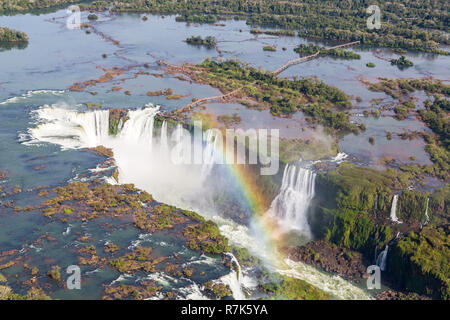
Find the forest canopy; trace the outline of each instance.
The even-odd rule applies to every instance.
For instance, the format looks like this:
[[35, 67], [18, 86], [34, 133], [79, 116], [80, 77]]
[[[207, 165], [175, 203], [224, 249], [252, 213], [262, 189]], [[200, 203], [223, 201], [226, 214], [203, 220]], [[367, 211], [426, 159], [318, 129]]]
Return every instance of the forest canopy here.
[[[217, 0], [213, 1], [199, 0], [100, 0], [92, 1], [80, 6], [85, 9], [96, 10], [105, 10], [111, 6], [113, 12], [139, 12], [146, 13], [179, 14], [178, 21], [213, 23], [224, 16], [232, 16], [237, 19], [246, 19], [248, 24], [254, 26], [267, 26], [298, 31], [299, 36], [342, 41], [361, 41], [361, 43], [386, 47], [410, 49], [441, 54], [449, 54], [439, 48], [439, 44], [449, 44], [450, 41], [445, 33], [449, 31], [449, 19], [448, 0], [426, 0], [422, 1], [406, 0], [399, 2], [378, 2], [381, 14], [381, 29], [368, 30], [366, 22], [370, 15], [365, 11], [371, 3], [367, 1], [333, 0], [292, 0], [288, 1], [274, 0]], [[10, 14], [20, 12], [24, 12], [77, 2], [76, 0], [36, 0], [32, 2], [20, 0], [11, 0], [0, 4], [0, 14]]]

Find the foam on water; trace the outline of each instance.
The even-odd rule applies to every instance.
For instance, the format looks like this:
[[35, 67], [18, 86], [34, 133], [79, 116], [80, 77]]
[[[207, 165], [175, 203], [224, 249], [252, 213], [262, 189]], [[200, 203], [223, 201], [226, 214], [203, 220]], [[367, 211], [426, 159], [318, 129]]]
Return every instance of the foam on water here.
[[279, 269], [278, 272], [285, 275], [303, 280], [339, 299], [360, 300], [367, 300], [372, 299], [365, 291], [355, 286], [338, 275], [331, 276], [319, 271], [312, 266], [299, 262], [295, 262], [289, 259], [285, 259], [284, 261], [286, 268]]
[[178, 290], [179, 294], [177, 295], [177, 299], [181, 300], [185, 299], [190, 300], [209, 300], [209, 298], [204, 295], [203, 294], [199, 287], [196, 283], [192, 282], [193, 283], [189, 285]]
[[47, 94], [50, 95], [60, 96], [66, 92], [63, 90], [35, 90], [33, 91], [29, 91], [26, 93], [19, 96], [9, 98], [4, 101], [0, 102], [0, 105], [5, 105], [15, 103], [22, 102], [27, 99], [34, 97], [34, 96]]

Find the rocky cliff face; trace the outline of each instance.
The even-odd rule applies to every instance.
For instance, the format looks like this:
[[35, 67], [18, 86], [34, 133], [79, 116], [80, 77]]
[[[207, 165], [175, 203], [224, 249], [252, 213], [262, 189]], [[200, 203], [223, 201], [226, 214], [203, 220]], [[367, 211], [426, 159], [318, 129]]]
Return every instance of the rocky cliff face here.
[[450, 269], [449, 265], [450, 251], [449, 225], [446, 226], [439, 228], [431, 226], [425, 228], [420, 232], [410, 232], [404, 237], [400, 238], [392, 248], [387, 260], [388, 277], [401, 288], [442, 299], [450, 299]]
[[327, 272], [338, 273], [346, 278], [359, 279], [366, 277], [366, 268], [372, 263], [360, 253], [345, 248], [336, 246], [326, 241], [320, 240], [308, 243], [304, 246], [296, 247], [290, 247], [283, 250], [292, 261], [300, 261], [317, 267]]
[[[363, 269], [355, 265], [355, 260], [345, 256], [348, 249], [356, 252], [373, 265], [375, 249], [379, 252], [390, 242], [386, 269], [383, 276], [394, 289], [411, 291], [441, 299], [449, 299], [450, 270], [448, 266], [450, 257], [449, 244], [449, 188], [445, 187], [434, 192], [410, 191], [399, 181], [396, 172], [380, 171], [357, 167], [344, 163], [328, 174], [318, 174], [316, 181], [316, 194], [309, 219], [312, 231], [316, 238], [327, 240], [328, 245], [323, 245], [319, 240], [309, 245], [288, 250], [293, 258], [319, 267], [325, 270], [353, 276]], [[402, 223], [392, 222], [389, 216], [393, 194], [398, 194], [397, 217]], [[358, 263], [362, 264], [363, 260], [359, 258]], [[346, 265], [347, 271], [341, 267]]]

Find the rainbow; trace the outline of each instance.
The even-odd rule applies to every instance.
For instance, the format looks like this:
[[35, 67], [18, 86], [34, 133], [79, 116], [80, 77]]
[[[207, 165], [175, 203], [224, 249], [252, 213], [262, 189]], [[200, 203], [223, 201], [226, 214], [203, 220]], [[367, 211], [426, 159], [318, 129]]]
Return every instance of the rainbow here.
[[[258, 176], [257, 173], [250, 171], [248, 165], [238, 164], [232, 163], [234, 164], [225, 165], [230, 176], [233, 180], [241, 193], [244, 197], [246, 205], [252, 214], [253, 221], [262, 232], [264, 242], [269, 245], [273, 252], [276, 252], [276, 248], [279, 242], [281, 241], [283, 232], [280, 229], [274, 220], [268, 216], [268, 212], [271, 202], [267, 195], [265, 194]], [[225, 144], [223, 144], [222, 153], [223, 157], [225, 153]]]

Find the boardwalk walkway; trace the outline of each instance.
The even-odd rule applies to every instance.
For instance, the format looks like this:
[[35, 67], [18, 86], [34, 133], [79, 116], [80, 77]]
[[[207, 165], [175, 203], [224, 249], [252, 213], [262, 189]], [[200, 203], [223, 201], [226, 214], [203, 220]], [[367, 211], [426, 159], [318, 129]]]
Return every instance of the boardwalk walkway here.
[[[217, 100], [221, 101], [225, 101], [235, 96], [244, 87], [240, 87], [228, 93], [222, 95], [210, 97], [202, 98], [195, 101], [177, 110], [183, 112], [190, 111], [194, 106], [207, 101]], [[297, 58], [292, 60], [290, 60], [281, 66], [273, 72], [274, 75], [278, 75], [285, 70], [291, 66], [308, 60], [316, 57], [320, 55], [320, 51], [317, 52], [309, 56]], [[164, 65], [175, 70], [181, 71], [182, 73], [189, 74], [191, 71], [190, 67], [182, 66], [182, 67], [170, 64], [167, 62], [159, 59], [158, 64], [160, 65]], [[327, 49], [328, 50], [336, 49], [345, 47], [361, 43], [359, 41], [352, 42], [334, 46]], [[256, 81], [252, 83], [253, 85]]]
[[276, 75], [278, 75], [279, 74], [291, 66], [297, 64], [301, 63], [318, 56], [320, 53], [320, 51], [318, 51], [314, 54], [309, 56], [297, 58], [292, 60], [290, 60], [281, 66], [272, 73]]
[[[316, 57], [320, 54], [320, 51], [317, 51], [317, 52], [309, 56], [297, 58], [292, 60], [290, 60], [281, 66], [273, 72], [273, 74], [278, 75], [285, 70], [291, 66], [292, 66]], [[354, 41], [356, 42], [352, 42], [334, 46], [327, 49], [328, 50], [330, 50], [342, 48], [356, 44], [360, 44], [360, 41]]]
[[217, 100], [221, 101], [225, 101], [229, 98], [231, 98], [243, 88], [244, 87], [240, 87], [240, 88], [234, 90], [226, 94], [218, 96], [208, 97], [199, 99], [181, 108], [179, 111], [183, 112], [191, 110], [191, 108], [198, 104], [202, 103], [206, 101]]

